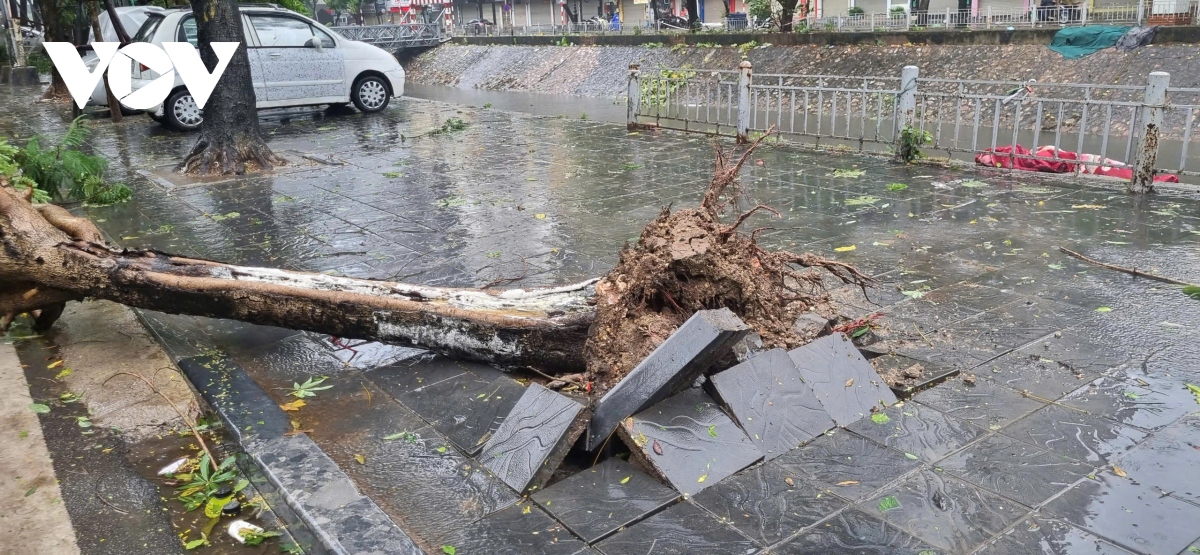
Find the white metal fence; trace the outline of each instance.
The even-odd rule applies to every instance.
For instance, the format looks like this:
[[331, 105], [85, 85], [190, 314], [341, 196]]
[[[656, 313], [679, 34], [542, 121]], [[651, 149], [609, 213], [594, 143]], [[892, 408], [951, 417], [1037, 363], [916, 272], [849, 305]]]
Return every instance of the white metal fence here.
[[[986, 152], [1007, 160], [1028, 159], [1069, 163], [1074, 174], [1095, 173], [1097, 169], [1132, 169], [1139, 186], [1147, 186], [1155, 173], [1200, 177], [1200, 157], [1189, 154], [1200, 109], [1200, 89], [1169, 88], [1169, 74], [1152, 72], [1144, 85], [1051, 84], [1038, 82], [924, 79], [912, 65], [900, 77], [754, 74], [749, 61], [743, 61], [737, 71], [682, 68], [643, 70], [636, 65], [630, 67], [628, 90], [628, 123], [631, 129], [650, 123], [669, 128], [749, 139], [752, 134], [773, 130], [786, 137], [823, 146], [834, 145], [862, 150], [892, 151], [901, 146], [901, 135], [928, 154], [969, 157]], [[1030, 147], [1027, 153], [1005, 150], [1015, 144]], [[1038, 147], [1046, 151], [1035, 156]]]

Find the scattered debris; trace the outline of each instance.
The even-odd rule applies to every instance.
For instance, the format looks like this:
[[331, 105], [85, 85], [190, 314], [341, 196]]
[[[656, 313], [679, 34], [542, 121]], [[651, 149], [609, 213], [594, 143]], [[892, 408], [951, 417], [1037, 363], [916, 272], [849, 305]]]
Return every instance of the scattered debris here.
[[187, 463], [188, 459], [185, 457], [177, 460], [165, 466], [158, 471], [156, 475], [163, 476], [175, 474], [183, 465]]

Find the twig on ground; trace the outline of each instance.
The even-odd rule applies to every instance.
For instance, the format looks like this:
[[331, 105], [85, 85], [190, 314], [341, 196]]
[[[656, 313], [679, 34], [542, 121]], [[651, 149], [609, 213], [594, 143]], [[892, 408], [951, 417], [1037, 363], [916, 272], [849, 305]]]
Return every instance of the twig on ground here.
[[1135, 277], [1143, 277], [1152, 280], [1177, 285], [1185, 286], [1194, 285], [1191, 283], [1167, 277], [1150, 274], [1134, 269], [1115, 265], [1099, 261], [1063, 247], [1058, 248], [1063, 253], [1097, 266], [1129, 274]]
[[202, 437], [194, 421], [188, 416], [152, 382], [141, 374], [132, 372], [118, 372], [106, 379], [102, 384], [102, 386], [106, 385], [111, 379], [121, 375], [127, 375], [141, 380], [155, 393], [168, 403], [171, 407], [180, 417], [189, 428], [202, 449], [208, 456], [214, 471], [220, 471], [219, 466], [215, 458]]

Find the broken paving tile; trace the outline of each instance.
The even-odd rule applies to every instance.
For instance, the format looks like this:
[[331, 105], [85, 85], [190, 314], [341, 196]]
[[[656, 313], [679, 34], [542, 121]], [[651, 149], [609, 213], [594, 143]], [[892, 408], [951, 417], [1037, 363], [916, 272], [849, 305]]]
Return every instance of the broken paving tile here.
[[690, 495], [697, 493], [761, 459], [762, 455], [754, 444], [738, 426], [700, 388], [691, 388], [627, 419], [620, 428], [620, 434], [641, 461], [681, 492]]
[[511, 378], [502, 376], [494, 380], [479, 379], [474, 373], [465, 372], [454, 377], [432, 384], [416, 388], [398, 398], [400, 402], [420, 416], [439, 432], [451, 440], [458, 449], [469, 455], [478, 453], [488, 438], [499, 426], [527, 389]]
[[685, 501], [621, 531], [597, 544], [597, 548], [606, 555], [747, 555], [759, 551], [755, 544], [701, 509]]
[[789, 352], [791, 358], [800, 372], [804, 380], [812, 389], [835, 423], [840, 426], [846, 426], [859, 419], [870, 415], [875, 407], [881, 409], [896, 402], [895, 396], [871, 365], [844, 334], [837, 333], [819, 339]]
[[897, 395], [911, 395], [916, 392], [932, 386], [958, 374], [961, 369], [894, 354], [888, 354], [870, 359], [871, 364], [879, 375]]
[[770, 550], [771, 554], [788, 555], [926, 555], [939, 553], [928, 544], [880, 520], [854, 508], [843, 512], [826, 522], [818, 525], [803, 533], [795, 539]]
[[955, 417], [947, 415], [933, 408], [916, 403], [907, 403], [890, 407], [881, 413], [888, 419], [863, 419], [849, 426], [849, 430], [895, 450], [913, 455], [926, 462], [933, 463], [987, 432]]
[[1095, 534], [1111, 540], [1128, 549], [1148, 553], [1180, 553], [1195, 540], [1196, 530], [1195, 523], [1200, 522], [1200, 507], [1162, 494], [1155, 488], [1105, 472], [1097, 475], [1095, 479], [1082, 479], [1072, 488], [1043, 507], [1042, 512], [1058, 516]]
[[766, 459], [770, 460], [834, 427], [833, 421], [813, 392], [803, 380], [800, 373], [786, 352], [781, 349], [772, 349], [734, 367], [710, 377], [710, 381], [720, 398]]
[[942, 461], [937, 465], [946, 472], [1032, 507], [1045, 501], [1093, 471], [1094, 467], [1029, 445], [1001, 435], [991, 435]]
[[1041, 402], [1025, 396], [1009, 388], [983, 380], [977, 380], [974, 385], [955, 379], [917, 394], [914, 400], [971, 423], [987, 430], [997, 430], [1046, 405]]
[[714, 514], [763, 546], [768, 546], [789, 537], [796, 532], [831, 515], [846, 506], [846, 502], [832, 495], [824, 495], [820, 489], [800, 481], [800, 476], [793, 476], [777, 465], [767, 463], [754, 468], [741, 472], [700, 493], [692, 501]]
[[596, 466], [581, 471], [533, 495], [533, 499], [555, 518], [588, 543], [594, 543], [621, 528], [636, 522], [676, 501], [679, 497], [678, 493], [663, 485], [626, 462], [616, 458], [611, 458]]
[[429, 352], [421, 349], [386, 344], [372, 341], [353, 340], [340, 338], [335, 342], [333, 336], [313, 334], [322, 345], [329, 349], [331, 353], [345, 364], [363, 370], [368, 370], [425, 355]]
[[1031, 517], [998, 536], [999, 537], [976, 553], [980, 555], [1061, 555], [1087, 554], [1094, 555], [1132, 555], [1130, 552], [1086, 531], [1056, 519], [1041, 517]]
[[573, 536], [561, 525], [531, 503], [526, 501], [492, 514], [435, 542], [436, 545], [452, 546], [456, 555], [573, 555], [585, 549], [586, 545]]
[[950, 553], [968, 553], [1027, 513], [1029, 509], [952, 477], [930, 470], [922, 470], [895, 486], [884, 489], [858, 506], [867, 514], [880, 518], [933, 545]]
[[1196, 410], [1195, 396], [1177, 379], [1127, 373], [1101, 377], [1062, 398], [1060, 403], [1089, 413], [1148, 430], [1159, 429]]
[[1059, 405], [1049, 405], [1002, 429], [1000, 433], [1076, 460], [1093, 464], [1105, 464], [1114, 457], [1129, 450], [1146, 436], [1145, 432], [1132, 427]]
[[574, 400], [535, 383], [529, 386], [505, 419], [483, 446], [483, 450], [479, 457], [480, 462], [516, 491], [523, 492], [532, 487], [540, 487], [558, 467], [568, 451], [582, 432], [586, 421], [580, 418], [585, 415], [584, 406]]
[[587, 450], [595, 450], [611, 434], [624, 419], [687, 387], [716, 360], [726, 356], [734, 345], [748, 333], [749, 328], [727, 308], [699, 311], [691, 317], [597, 402], [588, 430]]
[[797, 449], [791, 451], [773, 461], [794, 476], [825, 489], [847, 500], [856, 501], [904, 474], [919, 464], [898, 451], [894, 451], [848, 431], [839, 430], [825, 435]]
[[398, 399], [404, 395], [420, 388], [427, 387], [458, 376], [468, 372], [476, 363], [465, 362], [438, 355], [428, 355], [420, 357], [404, 360], [373, 370], [365, 375], [392, 396]]
[[1113, 463], [1123, 469], [1130, 478], [1142, 484], [1154, 486], [1175, 496], [1200, 504], [1200, 474], [1197, 470], [1200, 459], [1200, 432], [1200, 416], [1189, 415], [1179, 422], [1165, 428], [1153, 435], [1149, 439], [1120, 456], [1114, 458]]

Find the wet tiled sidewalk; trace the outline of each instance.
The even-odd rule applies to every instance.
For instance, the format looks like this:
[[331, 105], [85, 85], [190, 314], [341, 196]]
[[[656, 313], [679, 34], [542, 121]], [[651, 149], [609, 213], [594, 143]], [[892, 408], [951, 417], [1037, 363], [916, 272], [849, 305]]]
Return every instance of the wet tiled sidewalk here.
[[[1057, 252], [1063, 246], [1114, 263], [1200, 282], [1200, 201], [1177, 191], [1139, 202], [1114, 189], [920, 167], [898, 167], [877, 159], [765, 147], [743, 173], [748, 206], [763, 202], [781, 211], [783, 219], [753, 218], [746, 227], [770, 226], [761, 236], [769, 246], [809, 250], [857, 264], [882, 281], [868, 303], [844, 289], [835, 291], [850, 317], [880, 311], [887, 315], [869, 354], [896, 353], [932, 368], [958, 369], [972, 378], [950, 380], [886, 410], [887, 422], [861, 419], [686, 497], [619, 461], [610, 460], [524, 498], [484, 468], [475, 450], [522, 392], [492, 367], [418, 358], [405, 349], [363, 345], [357, 355], [313, 335], [204, 319], [144, 314], [177, 358], [220, 355], [243, 367], [275, 402], [284, 403], [291, 383], [326, 374], [332, 386], [289, 415], [421, 548], [434, 553], [453, 545], [458, 553], [715, 553], [1055, 553], [1190, 553], [1200, 536], [1200, 405], [1184, 384], [1200, 384], [1200, 305], [1171, 287], [1092, 267]], [[562, 284], [604, 273], [620, 249], [665, 204], [695, 204], [711, 170], [712, 148], [704, 137], [628, 133], [616, 126], [402, 100], [382, 115], [272, 116], [264, 123], [273, 147], [298, 162], [275, 175], [164, 187], [145, 177], [177, 161], [195, 138], [169, 133], [139, 118], [96, 134], [91, 142], [136, 191], [134, 201], [111, 208], [78, 208], [99, 222], [115, 243], [239, 263], [456, 286], [478, 286], [513, 277], [519, 286]], [[50, 106], [0, 97], [0, 131], [21, 137], [66, 126]], [[459, 422], [453, 407], [481, 401], [497, 403], [492, 422]], [[420, 137], [452, 116], [469, 122], [464, 132]], [[834, 177], [835, 169], [862, 169], [859, 177]]]

